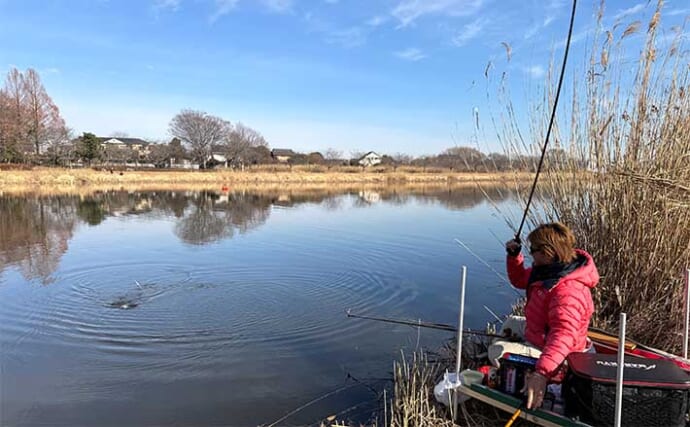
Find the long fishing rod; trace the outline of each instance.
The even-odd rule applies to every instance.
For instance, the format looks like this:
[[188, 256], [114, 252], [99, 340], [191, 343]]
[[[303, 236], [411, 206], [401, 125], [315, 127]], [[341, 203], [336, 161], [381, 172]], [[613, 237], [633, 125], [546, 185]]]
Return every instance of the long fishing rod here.
[[520, 243], [520, 235], [524, 225], [531, 203], [544, 160], [547, 146], [549, 141], [555, 118], [558, 103], [564, 78], [568, 55], [572, 37], [577, 0], [573, 0], [569, 28], [562, 65], [554, 103], [542, 150], [540, 159], [525, 210], [519, 227], [516, 234], [515, 240]]
[[[352, 314], [350, 310], [346, 310], [347, 317], [363, 319], [395, 324], [399, 324], [418, 327], [428, 328], [453, 332], [457, 332], [458, 329], [454, 326], [448, 324], [419, 321], [400, 319]], [[482, 336], [500, 338], [506, 338], [504, 335], [492, 334], [481, 331], [466, 329], [468, 330], [463, 330], [463, 334]]]

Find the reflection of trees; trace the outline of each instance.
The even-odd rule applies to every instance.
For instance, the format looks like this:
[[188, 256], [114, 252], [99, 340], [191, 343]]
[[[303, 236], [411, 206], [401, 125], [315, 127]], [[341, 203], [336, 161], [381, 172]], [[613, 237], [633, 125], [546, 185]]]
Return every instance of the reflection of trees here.
[[233, 193], [152, 191], [148, 192], [105, 191], [82, 197], [74, 196], [0, 196], [0, 272], [11, 264], [17, 266], [28, 279], [38, 278], [47, 283], [66, 250], [76, 224], [80, 220], [95, 227], [109, 216], [139, 215], [157, 218], [162, 217], [176, 217], [175, 233], [182, 241], [192, 244], [204, 244], [231, 237], [236, 233], [243, 233], [260, 226], [268, 220], [271, 207], [277, 205], [289, 207], [310, 203], [319, 204], [326, 210], [342, 209], [345, 195], [353, 197], [355, 206], [366, 207], [376, 203], [393, 204], [403, 206], [413, 200], [424, 203], [438, 203], [450, 209], [469, 209], [489, 199], [496, 203], [514, 197], [510, 189], [494, 187], [479, 188], [471, 187], [418, 188], [334, 188], [326, 189], [286, 188], [258, 191], [238, 191]]
[[16, 265], [28, 280], [39, 279], [44, 283], [49, 283], [51, 274], [55, 271], [62, 256], [68, 248], [68, 242], [72, 235], [75, 224], [76, 216], [75, 209], [77, 198], [67, 196], [34, 198], [36, 197], [14, 197], [6, 196], [0, 198], [0, 272], [10, 265]]
[[99, 224], [104, 220], [106, 216], [106, 212], [101, 202], [94, 199], [86, 199], [79, 202], [77, 213], [78, 217], [91, 226], [95, 226]]
[[175, 230], [176, 234], [185, 242], [193, 244], [203, 244], [208, 243], [232, 236], [236, 230], [242, 233], [259, 226], [265, 222], [270, 214], [271, 198], [248, 193], [235, 193], [223, 196], [209, 192], [203, 192], [198, 194], [193, 201], [194, 209], [177, 223]]
[[232, 228], [228, 226], [227, 222], [213, 211], [212, 207], [213, 203], [213, 198], [202, 195], [195, 202], [195, 208], [192, 212], [180, 219], [175, 228], [175, 232], [178, 237], [185, 242], [193, 244], [204, 244], [219, 240], [225, 237], [231, 237], [233, 232]]

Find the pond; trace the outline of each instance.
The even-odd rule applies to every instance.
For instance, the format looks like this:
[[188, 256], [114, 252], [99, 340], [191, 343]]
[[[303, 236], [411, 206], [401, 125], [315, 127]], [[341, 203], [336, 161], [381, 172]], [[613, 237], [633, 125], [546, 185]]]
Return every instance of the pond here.
[[[495, 189], [486, 192], [471, 188], [317, 191], [291, 188], [267, 191], [101, 191], [86, 195], [0, 195], [0, 425], [139, 425], [250, 426], [273, 423], [299, 407], [307, 406], [281, 421], [281, 425], [314, 424], [331, 415], [365, 422], [377, 403], [377, 393], [389, 385], [393, 362], [421, 347], [436, 348], [444, 343], [452, 333], [348, 318], [345, 312], [457, 324], [460, 266], [468, 266], [466, 327], [483, 328], [491, 318], [484, 306], [504, 314], [517, 295], [478, 256], [499, 272], [504, 272], [503, 242], [511, 237], [503, 212], [519, 209], [509, 190]], [[456, 237], [472, 249], [473, 255], [454, 241]]]

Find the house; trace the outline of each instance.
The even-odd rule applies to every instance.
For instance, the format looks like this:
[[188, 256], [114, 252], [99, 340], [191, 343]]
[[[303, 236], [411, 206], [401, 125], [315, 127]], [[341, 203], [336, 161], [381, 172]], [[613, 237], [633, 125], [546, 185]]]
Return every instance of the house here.
[[167, 162], [161, 167], [168, 167], [174, 169], [199, 169], [199, 165], [193, 162], [192, 159], [186, 158], [178, 158], [170, 157], [169, 162]]
[[271, 151], [271, 157], [280, 163], [288, 163], [290, 159], [296, 155], [296, 153], [289, 149], [274, 149], [272, 150]]
[[381, 156], [374, 152], [370, 151], [358, 159], [357, 163], [361, 166], [366, 167], [370, 166], [374, 166], [380, 164], [382, 160]]
[[141, 160], [149, 156], [150, 151], [149, 147], [150, 143], [144, 140], [138, 138], [112, 137], [98, 137], [99, 142], [104, 150], [113, 149], [130, 149], [136, 152]]
[[205, 164], [206, 169], [219, 168], [228, 168], [229, 161], [226, 155], [217, 153], [213, 153], [207, 157]]

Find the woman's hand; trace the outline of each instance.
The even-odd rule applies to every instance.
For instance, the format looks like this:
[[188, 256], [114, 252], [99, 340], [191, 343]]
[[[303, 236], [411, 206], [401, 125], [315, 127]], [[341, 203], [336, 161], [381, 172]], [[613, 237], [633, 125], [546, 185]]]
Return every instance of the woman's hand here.
[[512, 257], [518, 256], [521, 250], [521, 243], [515, 239], [512, 239], [505, 243], [506, 252]]
[[525, 374], [525, 383], [521, 392], [527, 395], [527, 404], [526, 402], [527, 409], [535, 409], [541, 407], [543, 401], [548, 379], [544, 376], [535, 372], [529, 372]]

